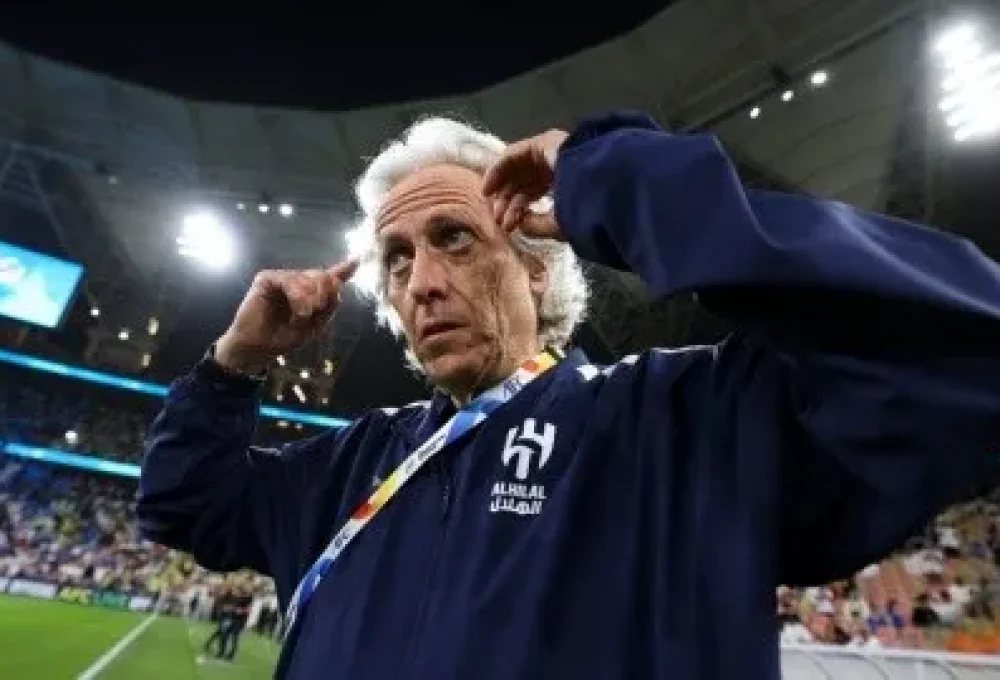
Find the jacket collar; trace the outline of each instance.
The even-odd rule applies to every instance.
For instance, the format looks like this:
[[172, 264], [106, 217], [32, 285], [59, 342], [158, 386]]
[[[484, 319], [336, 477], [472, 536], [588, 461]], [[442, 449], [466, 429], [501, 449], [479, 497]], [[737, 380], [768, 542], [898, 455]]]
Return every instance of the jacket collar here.
[[[425, 413], [419, 420], [416, 428], [408, 432], [408, 437], [414, 444], [425, 441], [452, 416], [456, 413], [457, 409], [450, 395], [436, 388]], [[574, 349], [567, 352], [565, 357], [560, 363], [525, 387], [524, 392], [529, 393], [534, 391], [547, 389], [552, 386], [559, 384], [572, 377], [580, 366], [590, 363], [583, 351], [579, 349]]]

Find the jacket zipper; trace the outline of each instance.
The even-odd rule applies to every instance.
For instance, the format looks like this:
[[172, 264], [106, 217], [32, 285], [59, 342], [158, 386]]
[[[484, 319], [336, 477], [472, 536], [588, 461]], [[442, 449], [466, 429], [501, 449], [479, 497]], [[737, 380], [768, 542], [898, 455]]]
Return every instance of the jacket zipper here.
[[441, 512], [441, 522], [446, 524], [450, 510], [452, 491], [452, 481], [449, 466], [445, 465], [441, 465], [442, 487]]
[[431, 562], [422, 599], [419, 605], [412, 636], [407, 656], [407, 665], [411, 667], [420, 660], [416, 656], [419, 650], [419, 642], [424, 630], [439, 565], [443, 545], [447, 535], [449, 517], [454, 485], [451, 476], [451, 466], [443, 463], [438, 459], [432, 463], [434, 474], [438, 477], [441, 484], [439, 530], [430, 560]]

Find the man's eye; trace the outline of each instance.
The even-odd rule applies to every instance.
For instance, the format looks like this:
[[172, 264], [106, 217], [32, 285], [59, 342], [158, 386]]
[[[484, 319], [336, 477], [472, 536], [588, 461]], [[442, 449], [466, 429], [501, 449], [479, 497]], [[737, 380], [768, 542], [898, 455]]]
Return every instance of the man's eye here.
[[472, 243], [473, 239], [472, 233], [468, 229], [461, 227], [452, 227], [443, 231], [440, 238], [440, 246], [447, 251], [452, 252], [460, 250], [466, 247]]
[[403, 272], [409, 264], [411, 258], [405, 253], [401, 251], [395, 251], [387, 254], [384, 261], [385, 267], [389, 274], [395, 275]]

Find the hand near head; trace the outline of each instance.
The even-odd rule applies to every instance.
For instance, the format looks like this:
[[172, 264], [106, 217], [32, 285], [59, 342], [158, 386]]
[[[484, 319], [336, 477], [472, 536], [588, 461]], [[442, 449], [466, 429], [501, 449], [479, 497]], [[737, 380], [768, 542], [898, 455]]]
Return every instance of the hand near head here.
[[530, 237], [562, 240], [562, 236], [552, 209], [542, 214], [532, 211], [529, 205], [551, 194], [557, 153], [568, 135], [563, 131], [554, 129], [533, 137], [508, 145], [500, 159], [484, 175], [483, 192], [492, 201], [494, 217], [503, 228], [509, 231], [518, 230]]
[[258, 273], [238, 309], [231, 325], [219, 340], [216, 347], [216, 358], [224, 366], [241, 372], [254, 373], [262, 371], [277, 357], [317, 337], [328, 325], [340, 301], [340, 291], [343, 285], [357, 271], [358, 261], [352, 259], [325, 269], [298, 271], [271, 270]]

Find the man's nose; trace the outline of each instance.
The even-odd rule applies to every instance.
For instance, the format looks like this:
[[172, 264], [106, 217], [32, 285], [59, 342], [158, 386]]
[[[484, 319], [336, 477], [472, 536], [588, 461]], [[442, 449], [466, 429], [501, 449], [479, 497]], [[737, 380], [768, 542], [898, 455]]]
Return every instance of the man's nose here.
[[411, 297], [418, 302], [424, 302], [431, 299], [443, 297], [447, 288], [447, 268], [440, 255], [421, 249], [416, 252], [411, 263], [411, 269], [408, 284], [408, 292]]

